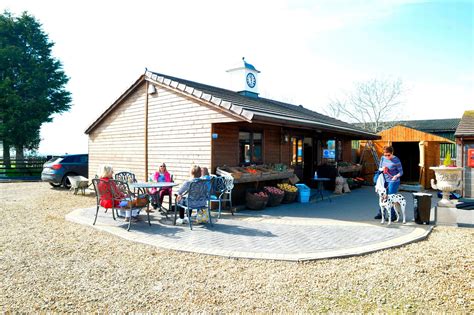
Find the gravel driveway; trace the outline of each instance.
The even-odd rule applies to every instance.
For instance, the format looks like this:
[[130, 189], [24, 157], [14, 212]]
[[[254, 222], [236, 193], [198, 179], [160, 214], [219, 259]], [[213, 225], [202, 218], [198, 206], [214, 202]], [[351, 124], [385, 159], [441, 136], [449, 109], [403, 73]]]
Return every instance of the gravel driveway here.
[[24, 312], [43, 311], [76, 312], [260, 312], [450, 312], [472, 313], [474, 309], [474, 255], [473, 250], [474, 230], [464, 228], [436, 227], [426, 241], [358, 257], [298, 263], [225, 258], [164, 250], [131, 242], [97, 230], [65, 221], [64, 216], [73, 209], [95, 205], [95, 197], [74, 195], [64, 190], [51, 188], [47, 183], [0, 183], [0, 209], [2, 217], [0, 235], [0, 270], [2, 277], [0, 284], [0, 311]]

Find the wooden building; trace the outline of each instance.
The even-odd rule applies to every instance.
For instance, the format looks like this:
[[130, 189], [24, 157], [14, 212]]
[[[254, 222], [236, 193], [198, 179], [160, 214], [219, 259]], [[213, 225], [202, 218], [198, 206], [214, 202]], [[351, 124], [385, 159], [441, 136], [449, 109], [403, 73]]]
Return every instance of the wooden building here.
[[456, 150], [455, 139], [455, 132], [460, 122], [460, 118], [449, 118], [447, 119], [437, 119], [415, 120], [399, 121], [396, 125], [402, 125], [413, 129], [445, 138], [454, 142], [450, 143], [440, 143], [440, 160], [443, 161], [449, 151], [451, 156], [451, 160], [456, 160], [457, 154]]
[[[432, 166], [440, 166], [440, 144], [445, 143], [454, 143], [451, 140], [432, 134], [413, 129], [402, 125], [398, 125], [382, 131], [377, 134], [381, 136], [381, 138], [372, 142], [378, 157], [382, 156], [383, 152], [383, 147], [390, 145], [394, 147], [394, 153], [401, 161], [404, 173], [401, 179], [402, 184], [419, 184], [428, 189], [431, 187], [430, 181], [434, 176], [434, 172], [428, 168]], [[373, 161], [372, 157], [370, 156], [363, 165], [367, 180], [371, 180], [371, 176], [378, 167]], [[367, 145], [367, 141], [361, 141], [361, 151]]]
[[474, 198], [474, 110], [468, 110], [470, 111], [465, 111], [457, 129], [456, 128], [455, 136], [458, 154], [457, 165], [458, 166], [464, 167], [463, 174], [461, 195], [467, 198]]
[[188, 178], [190, 166], [196, 164], [209, 167], [211, 172], [215, 172], [218, 166], [233, 166], [255, 164], [270, 164], [281, 163], [293, 168], [300, 179], [310, 181], [318, 165], [351, 159], [351, 139], [377, 139], [378, 136], [349, 124], [320, 114], [303, 107], [259, 97], [257, 89], [258, 70], [244, 61], [244, 66], [230, 70], [239, 78], [237, 92], [149, 71], [139, 77], [86, 131], [89, 137], [89, 177], [95, 176], [97, 168], [103, 164], [112, 164], [116, 170], [128, 170], [134, 172], [140, 180], [146, 180], [148, 175], [156, 170], [160, 163], [165, 162], [177, 181], [182, 182]]

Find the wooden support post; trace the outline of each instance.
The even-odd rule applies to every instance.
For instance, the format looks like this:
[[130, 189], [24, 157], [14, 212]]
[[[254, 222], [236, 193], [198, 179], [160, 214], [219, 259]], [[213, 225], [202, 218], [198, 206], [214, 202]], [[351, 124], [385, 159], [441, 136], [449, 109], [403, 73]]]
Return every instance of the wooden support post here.
[[145, 121], [144, 126], [145, 124], [144, 135], [144, 151], [145, 157], [144, 155], [145, 165], [145, 181], [148, 181], [148, 104], [149, 92], [148, 94], [149, 83], [150, 82], [146, 81], [145, 92], [146, 92], [145, 109]]

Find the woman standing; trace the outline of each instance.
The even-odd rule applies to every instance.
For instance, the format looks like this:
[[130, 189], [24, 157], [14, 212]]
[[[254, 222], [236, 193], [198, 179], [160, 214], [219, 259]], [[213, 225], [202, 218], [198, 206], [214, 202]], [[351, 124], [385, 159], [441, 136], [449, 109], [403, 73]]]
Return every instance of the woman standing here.
[[[401, 162], [399, 158], [394, 155], [394, 150], [392, 146], [385, 146], [383, 149], [383, 155], [380, 160], [379, 169], [380, 175], [383, 174], [385, 182], [385, 187], [387, 190], [387, 194], [396, 194], [400, 185], [400, 178], [403, 174], [403, 170]], [[381, 219], [381, 211], [380, 208], [378, 213], [374, 219]], [[394, 209], [392, 208], [391, 213], [392, 217], [395, 217]]]

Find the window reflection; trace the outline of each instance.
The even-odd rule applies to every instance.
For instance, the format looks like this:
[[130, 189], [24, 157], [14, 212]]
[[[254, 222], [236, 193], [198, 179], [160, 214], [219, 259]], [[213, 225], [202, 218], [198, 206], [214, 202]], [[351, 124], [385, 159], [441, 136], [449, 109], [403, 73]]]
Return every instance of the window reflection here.
[[263, 163], [263, 134], [259, 132], [254, 132], [241, 131], [239, 134], [239, 165], [259, 164]]
[[303, 162], [303, 138], [293, 137], [291, 139], [292, 153], [292, 157], [291, 164], [294, 165], [301, 165]]

